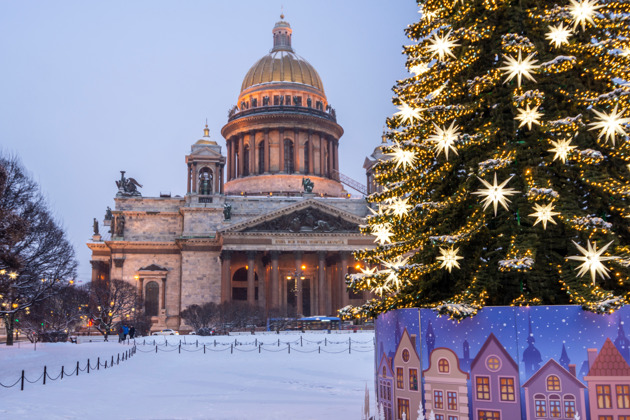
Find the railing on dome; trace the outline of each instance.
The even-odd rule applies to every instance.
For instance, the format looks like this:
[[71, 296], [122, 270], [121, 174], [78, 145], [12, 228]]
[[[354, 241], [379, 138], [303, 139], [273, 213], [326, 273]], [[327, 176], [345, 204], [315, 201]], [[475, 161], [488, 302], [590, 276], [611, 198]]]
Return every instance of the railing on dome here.
[[366, 196], [368, 195], [367, 186], [366, 186], [355, 180], [341, 173], [337, 170], [333, 168], [332, 172], [337, 175], [340, 182], [352, 188], [362, 194]]
[[277, 113], [283, 113], [307, 115], [315, 116], [329, 120], [336, 123], [336, 117], [334, 108], [329, 108], [329, 111], [324, 111], [316, 109], [316, 108], [293, 105], [272, 105], [274, 106], [265, 105], [263, 106], [258, 106], [243, 110], [239, 110], [237, 107], [233, 107], [228, 113], [228, 122], [240, 118], [256, 114]]

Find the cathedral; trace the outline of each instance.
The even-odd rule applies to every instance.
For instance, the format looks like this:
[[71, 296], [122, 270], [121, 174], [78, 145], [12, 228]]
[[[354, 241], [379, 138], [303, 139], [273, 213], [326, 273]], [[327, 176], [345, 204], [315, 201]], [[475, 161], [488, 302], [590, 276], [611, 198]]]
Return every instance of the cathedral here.
[[335, 110], [328, 104], [321, 79], [312, 65], [294, 52], [291, 41], [292, 29], [282, 16], [272, 30], [273, 48], [246, 72], [236, 106], [231, 109], [221, 133], [226, 143], [225, 155], [206, 127], [203, 137], [194, 143], [185, 159], [187, 174], [185, 196], [143, 197], [138, 190], [138, 183], [121, 171], [114, 209], [107, 212], [105, 220], [111, 231], [101, 236], [96, 231], [88, 246], [91, 250], [92, 281], [122, 279], [136, 286], [155, 330], [166, 328], [190, 330], [180, 318], [181, 311], [194, 304], [242, 301], [258, 306], [266, 312], [304, 315], [336, 315], [337, 310], [349, 304], [359, 304], [369, 298], [367, 292], [357, 293], [346, 289], [345, 276], [361, 269], [361, 263], [353, 259], [352, 250], [375, 246], [372, 238], [361, 234], [359, 228], [368, 212], [365, 198], [352, 198], [344, 187], [349, 186], [366, 194], [375, 188], [371, 169], [375, 160], [367, 158], [365, 162], [368, 184], [366, 188], [339, 172], [338, 146], [344, 130], [337, 122]]

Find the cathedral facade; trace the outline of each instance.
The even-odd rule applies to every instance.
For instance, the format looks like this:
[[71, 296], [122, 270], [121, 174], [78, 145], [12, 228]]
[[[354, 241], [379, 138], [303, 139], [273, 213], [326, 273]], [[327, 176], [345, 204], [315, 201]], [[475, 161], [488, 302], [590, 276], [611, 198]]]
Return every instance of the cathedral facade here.
[[304, 315], [335, 315], [339, 309], [351, 303], [358, 304], [368, 298], [367, 293], [354, 293], [346, 289], [345, 276], [360, 269], [360, 263], [353, 259], [352, 250], [374, 246], [372, 239], [361, 234], [358, 229], [368, 211], [364, 198], [351, 198], [341, 181], [343, 176], [339, 171], [338, 147], [343, 130], [336, 120], [335, 110], [329, 105], [318, 73], [308, 62], [294, 52], [291, 43], [292, 28], [282, 19], [273, 28], [273, 49], [250, 68], [243, 81], [236, 106], [230, 110], [228, 120], [221, 132], [226, 142], [225, 156], [219, 145], [210, 138], [207, 126], [203, 137], [194, 144], [185, 159], [187, 167], [186, 193], [184, 197], [141, 197], [134, 180], [122, 174], [114, 208], [106, 217], [105, 224], [110, 226], [110, 233], [103, 236], [95, 235], [88, 245], [92, 252], [92, 281], [121, 279], [135, 284], [143, 300], [146, 313], [152, 317], [153, 330], [165, 328], [188, 329], [178, 315], [192, 303], [245, 301], [268, 312]]

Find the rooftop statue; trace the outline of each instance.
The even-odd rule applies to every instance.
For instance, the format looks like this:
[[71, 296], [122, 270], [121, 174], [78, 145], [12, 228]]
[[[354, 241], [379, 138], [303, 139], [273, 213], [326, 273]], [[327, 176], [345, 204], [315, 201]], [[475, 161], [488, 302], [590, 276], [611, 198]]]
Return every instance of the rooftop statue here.
[[124, 197], [137, 196], [141, 196], [141, 194], [136, 187], [142, 188], [142, 185], [137, 182], [134, 178], [125, 178], [124, 174], [126, 171], [121, 171], [121, 177], [120, 181], [115, 181], [118, 188], [118, 193], [115, 195]]

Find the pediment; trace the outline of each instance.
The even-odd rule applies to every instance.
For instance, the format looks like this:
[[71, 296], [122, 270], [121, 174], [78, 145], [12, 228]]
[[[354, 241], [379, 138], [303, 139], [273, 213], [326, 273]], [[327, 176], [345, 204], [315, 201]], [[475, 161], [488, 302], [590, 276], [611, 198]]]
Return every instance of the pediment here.
[[203, 147], [193, 151], [190, 155], [190, 156], [201, 157], [218, 158], [222, 157], [220, 151], [216, 151], [212, 149], [209, 147]]
[[155, 264], [151, 264], [151, 265], [144, 267], [141, 268], [137, 271], [167, 271], [169, 270], [165, 268]]
[[308, 199], [300, 203], [283, 208], [238, 224], [229, 228], [224, 232], [240, 232], [244, 233], [265, 232], [308, 233], [359, 233], [359, 225], [365, 222], [362, 218], [329, 205], [324, 204], [312, 199]]

